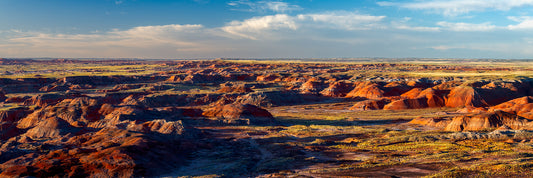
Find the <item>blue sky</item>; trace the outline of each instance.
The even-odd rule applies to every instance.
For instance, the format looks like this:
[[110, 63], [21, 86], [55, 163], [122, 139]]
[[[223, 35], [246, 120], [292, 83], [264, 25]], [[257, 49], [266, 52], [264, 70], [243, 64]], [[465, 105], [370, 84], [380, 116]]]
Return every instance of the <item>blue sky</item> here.
[[408, 57], [431, 58], [533, 58], [533, 0], [385, 0], [381, 1], [359, 0], [227, 0], [185, 0], [179, 1], [157, 0], [0, 0], [0, 57], [54, 57], [77, 58], [95, 57], [140, 58], [167, 58], [171, 59], [232, 57], [243, 58], [323, 58], [346, 57], [369, 57], [404, 58]]

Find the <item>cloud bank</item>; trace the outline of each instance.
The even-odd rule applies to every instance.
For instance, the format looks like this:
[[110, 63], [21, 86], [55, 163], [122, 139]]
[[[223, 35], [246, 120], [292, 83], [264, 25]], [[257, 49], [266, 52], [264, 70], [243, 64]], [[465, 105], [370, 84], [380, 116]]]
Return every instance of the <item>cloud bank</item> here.
[[383, 6], [394, 6], [407, 9], [416, 10], [424, 10], [442, 14], [449, 16], [454, 16], [464, 14], [471, 12], [489, 10], [508, 11], [514, 8], [522, 7], [527, 6], [533, 6], [533, 0], [429, 0], [427, 1], [401, 2], [397, 2], [383, 1], [377, 3], [378, 5]]

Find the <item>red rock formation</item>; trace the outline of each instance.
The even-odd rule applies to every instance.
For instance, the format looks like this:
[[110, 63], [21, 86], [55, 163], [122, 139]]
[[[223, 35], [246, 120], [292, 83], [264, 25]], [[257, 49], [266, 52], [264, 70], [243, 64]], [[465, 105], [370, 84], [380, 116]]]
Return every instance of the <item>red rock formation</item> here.
[[431, 88], [424, 89], [420, 88], [414, 88], [400, 95], [402, 99], [397, 100], [390, 103], [383, 107], [384, 109], [389, 110], [415, 109], [430, 107], [440, 107], [444, 106], [444, 100], [438, 92]]
[[[27, 154], [15, 159], [10, 160], [0, 165], [1, 172], [0, 177], [16, 177], [21, 176], [44, 177], [121, 177], [143, 176], [154, 177], [162, 174], [166, 174], [184, 164], [184, 158], [188, 152], [185, 147], [179, 145], [188, 145], [181, 138], [174, 135], [165, 134], [161, 135], [153, 134], [155, 132], [144, 133], [128, 131], [128, 130], [106, 128], [93, 133], [88, 133], [78, 136], [74, 136], [63, 142], [66, 148], [53, 149], [48, 152], [37, 152]], [[150, 128], [160, 128], [155, 131], [160, 131], [165, 125], [161, 128], [154, 123]]]
[[326, 87], [326, 83], [325, 85], [322, 81], [320, 81], [314, 77], [303, 84], [301, 86], [299, 89], [300, 93], [305, 94], [317, 94]]
[[424, 90], [419, 94], [418, 98], [423, 98], [423, 97], [427, 98], [427, 103], [428, 107], [441, 107], [445, 106], [445, 101], [442, 96], [442, 93], [441, 93], [437, 91], [432, 88], [428, 88]]
[[424, 89], [422, 88], [414, 88], [410, 90], [400, 95], [400, 96], [404, 98], [413, 99], [418, 98], [420, 94]]
[[483, 113], [489, 111], [485, 108], [481, 107], [474, 107], [469, 106], [462, 108], [456, 111], [456, 112], [461, 113]]
[[423, 97], [419, 98], [413, 99], [402, 99], [394, 101], [388, 104], [383, 107], [384, 110], [394, 110], [413, 109], [417, 109], [426, 108], [428, 107], [427, 102], [428, 101], [427, 98]]
[[181, 121], [169, 121], [171, 122], [162, 119], [158, 119], [156, 120], [148, 121], [141, 124], [132, 124], [128, 126], [127, 130], [137, 131], [147, 133], [151, 132], [155, 132], [163, 134], [168, 134], [181, 135], [184, 130], [183, 126]]
[[339, 82], [334, 82], [330, 84], [328, 88], [325, 89], [320, 92], [323, 96], [334, 97], [342, 97], [346, 96], [346, 94], [350, 92], [350, 91], [353, 87], [353, 84], [341, 81], [337, 81]]
[[387, 99], [381, 99], [377, 100], [367, 100], [358, 102], [353, 105], [350, 109], [351, 110], [376, 110], [383, 109], [385, 105], [389, 103], [390, 101]]
[[36, 124], [36, 126], [28, 130], [24, 135], [30, 138], [34, 139], [53, 138], [57, 138], [60, 136], [73, 132], [76, 129], [73, 127], [68, 123], [61, 119], [53, 117], [49, 118], [43, 119], [41, 121]]
[[174, 76], [170, 76], [166, 81], [173, 82], [181, 82], [184, 78], [184, 76], [178, 75], [172, 75]]
[[476, 107], [481, 107], [488, 106], [488, 105], [478, 92], [477, 92], [475, 88], [466, 86], [458, 86], [453, 88], [447, 98], [445, 106], [450, 107], [463, 107], [467, 106]]
[[41, 107], [49, 105], [54, 105], [61, 101], [62, 100], [68, 98], [67, 96], [56, 94], [39, 94], [41, 95], [37, 95], [25, 101], [24, 100], [24, 105], [36, 105]]
[[444, 82], [433, 87], [432, 88], [436, 90], [444, 91], [448, 91], [451, 90], [456, 87], [461, 85], [463, 83], [456, 81], [447, 81], [449, 82]]
[[364, 83], [356, 84], [356, 87], [345, 96], [348, 98], [358, 98], [375, 99], [379, 99], [383, 97], [385, 93], [380, 87], [380, 85], [375, 83], [370, 82], [366, 82]]
[[441, 118], [424, 118], [421, 117], [413, 119], [408, 123], [412, 124], [425, 125], [438, 128], [445, 128], [451, 121], [452, 120]]
[[[103, 128], [107, 127], [114, 128], [123, 128], [130, 124], [136, 120], [142, 118], [143, 114], [142, 115], [143, 110], [136, 108], [128, 106], [122, 106], [124, 107], [120, 107], [114, 108], [112, 112], [108, 114], [102, 119], [88, 124], [87, 127], [96, 128]], [[102, 108], [99, 110], [102, 111]], [[106, 110], [108, 109], [110, 108], [106, 108]]]
[[210, 104], [210, 106], [221, 106], [235, 102], [236, 97], [232, 97], [227, 95], [224, 95], [220, 97], [217, 101]]
[[484, 99], [491, 106], [499, 104], [510, 100], [528, 95], [531, 86], [522, 82], [491, 82], [479, 88]]
[[272, 115], [266, 110], [258, 107], [254, 105], [246, 104], [226, 104], [228, 105], [214, 107], [204, 111], [203, 115], [207, 117], [220, 117], [226, 119], [248, 119], [250, 124], [259, 124], [272, 123], [274, 120]]
[[230, 83], [223, 83], [225, 84], [221, 84], [221, 88], [216, 92], [227, 93], [246, 93], [253, 92], [253, 90], [249, 87], [248, 87], [243, 84], [239, 85], [235, 85]]
[[505, 125], [515, 130], [524, 129], [529, 130], [533, 130], [533, 123], [529, 120], [525, 119], [513, 114], [500, 111], [496, 111], [496, 112], [476, 114], [464, 116], [458, 116], [453, 118], [452, 120], [445, 128], [446, 131], [477, 131], [492, 128], [497, 128], [501, 126]]
[[412, 87], [405, 84], [404, 82], [394, 81], [395, 82], [390, 82], [383, 86], [383, 90], [385, 91], [384, 96], [398, 96], [412, 89]]
[[22, 120], [19, 124], [19, 128], [26, 128], [34, 126], [35, 122], [39, 122], [39, 119], [46, 118], [56, 117], [61, 119], [69, 123], [70, 125], [78, 127], [84, 126], [90, 122], [98, 120], [102, 117], [98, 112], [100, 105], [96, 99], [92, 99], [87, 97], [80, 97], [73, 99], [66, 99], [55, 105], [51, 106], [46, 106], [40, 109], [35, 111]]
[[266, 74], [268, 75], [263, 75], [257, 76], [256, 81], [263, 81], [261, 82], [269, 81], [273, 81], [278, 78], [280, 77], [274, 74]]
[[529, 119], [533, 119], [533, 97], [531, 96], [527, 96], [508, 101], [492, 107], [490, 107], [489, 111], [495, 111], [499, 110], [515, 114]]

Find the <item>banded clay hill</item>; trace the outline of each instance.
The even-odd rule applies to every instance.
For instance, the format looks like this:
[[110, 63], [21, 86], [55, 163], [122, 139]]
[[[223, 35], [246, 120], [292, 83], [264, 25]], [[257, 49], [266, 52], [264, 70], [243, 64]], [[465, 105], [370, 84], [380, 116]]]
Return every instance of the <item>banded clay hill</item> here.
[[0, 177], [280, 177], [419, 177], [423, 176], [446, 177], [533, 177], [533, 68], [532, 61], [492, 61], [474, 60], [458, 62], [454, 60], [421, 61], [397, 60], [308, 61], [232, 60], [90, 60], [64, 59], [44, 60], [22, 59], [0, 59]]

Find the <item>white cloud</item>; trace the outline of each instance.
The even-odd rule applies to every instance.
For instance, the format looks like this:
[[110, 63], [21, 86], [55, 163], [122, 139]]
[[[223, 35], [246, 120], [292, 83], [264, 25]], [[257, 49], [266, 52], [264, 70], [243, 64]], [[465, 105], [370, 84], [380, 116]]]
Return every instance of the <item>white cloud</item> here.
[[529, 30], [533, 29], [533, 17], [525, 16], [521, 16], [523, 17], [508, 17], [508, 19], [518, 22], [520, 23], [516, 25], [510, 25], [509, 24], [508, 29], [513, 30]]
[[111, 32], [109, 32], [108, 36], [113, 36], [119, 38], [123, 40], [130, 40], [143, 41], [142, 45], [163, 44], [188, 45], [193, 45], [194, 43], [189, 42], [183, 39], [189, 38], [189, 35], [194, 35], [203, 34], [205, 29], [202, 25], [186, 25], [170, 24], [172, 25], [150, 26], [141, 26], [130, 29], [123, 31], [116, 30]]
[[267, 32], [272, 31], [286, 29], [292, 30], [296, 30], [298, 27], [293, 17], [289, 16], [285, 14], [280, 14], [276, 15], [257, 17], [249, 19], [242, 21], [234, 21], [230, 22], [227, 26], [220, 28], [224, 31], [231, 34], [250, 39], [257, 40], [259, 36], [264, 36]]
[[511, 9], [526, 6], [533, 6], [533, 0], [430, 0], [426, 1], [402, 2], [389, 2], [385, 1], [376, 3], [381, 6], [396, 6], [402, 8], [417, 10], [428, 10], [450, 16], [456, 16], [454, 15], [464, 14], [475, 11], [483, 11], [489, 9], [493, 9], [503, 11], [507, 11]]
[[280, 32], [295, 31], [301, 28], [305, 27], [305, 29], [326, 29], [351, 30], [366, 30], [380, 28], [385, 28], [385, 26], [380, 23], [386, 16], [381, 16], [363, 15], [351, 12], [328, 12], [330, 13], [314, 14], [301, 14], [294, 16], [283, 14], [256, 17], [242, 21], [233, 21], [221, 28], [225, 32], [242, 38], [246, 38], [255, 40], [262, 39], [279, 39], [280, 35], [274, 32]]
[[531, 54], [531, 45], [522, 45], [515, 43], [509, 43], [498, 42], [494, 43], [471, 43], [461, 44], [441, 45], [430, 47], [433, 49], [442, 51], [457, 50], [470, 50], [490, 52], [497, 52], [507, 54]]
[[438, 27], [432, 27], [416, 26], [412, 26], [407, 24], [411, 19], [410, 17], [406, 17], [399, 21], [395, 21], [391, 22], [391, 27], [395, 29], [405, 30], [414, 31], [423, 31], [421, 32], [427, 31], [431, 31], [435, 32], [440, 31], [440, 28]]
[[8, 49], [0, 49], [0, 53], [12, 54], [17, 53], [24, 55], [49, 56], [52, 54], [68, 57], [72, 56], [97, 57], [102, 55], [112, 57], [132, 57], [136, 56], [141, 57], [145, 55], [157, 55], [158, 50], [173, 51], [199, 51], [199, 49], [208, 51], [211, 46], [200, 39], [213, 38], [218, 38], [201, 25], [163, 25], [161, 26], [142, 26], [124, 30], [114, 30], [102, 33], [86, 34], [55, 34], [36, 32], [24, 32], [20, 31], [14, 32], [6, 40], [0, 40], [0, 44], [5, 44], [14, 48]]
[[479, 24], [465, 23], [453, 23], [441, 21], [442, 22], [438, 22], [437, 25], [441, 26], [445, 29], [453, 31], [462, 32], [485, 31], [490, 31], [496, 29], [497, 27], [488, 22]]
[[356, 13], [350, 12], [329, 12], [331, 13], [311, 14], [301, 14], [297, 16], [298, 19], [305, 22], [307, 24], [311, 24], [315, 26], [319, 26], [329, 28], [341, 29], [346, 30], [363, 30], [375, 28], [385, 28], [379, 22], [383, 20], [387, 16], [380, 16], [364, 15]]
[[397, 24], [399, 25], [395, 25], [394, 28], [403, 30], [418, 31], [425, 31], [429, 32], [434, 31], [432, 32], [440, 31], [440, 28], [438, 27], [430, 27], [414, 26], [410, 26], [403, 24]]
[[232, 1], [226, 4], [235, 8], [234, 10], [248, 11], [253, 12], [261, 12], [270, 11], [278, 13], [284, 13], [294, 11], [302, 10], [301, 6], [296, 5], [292, 5], [288, 3], [280, 1], [262, 1], [252, 2], [248, 0], [241, 0], [237, 1]]

